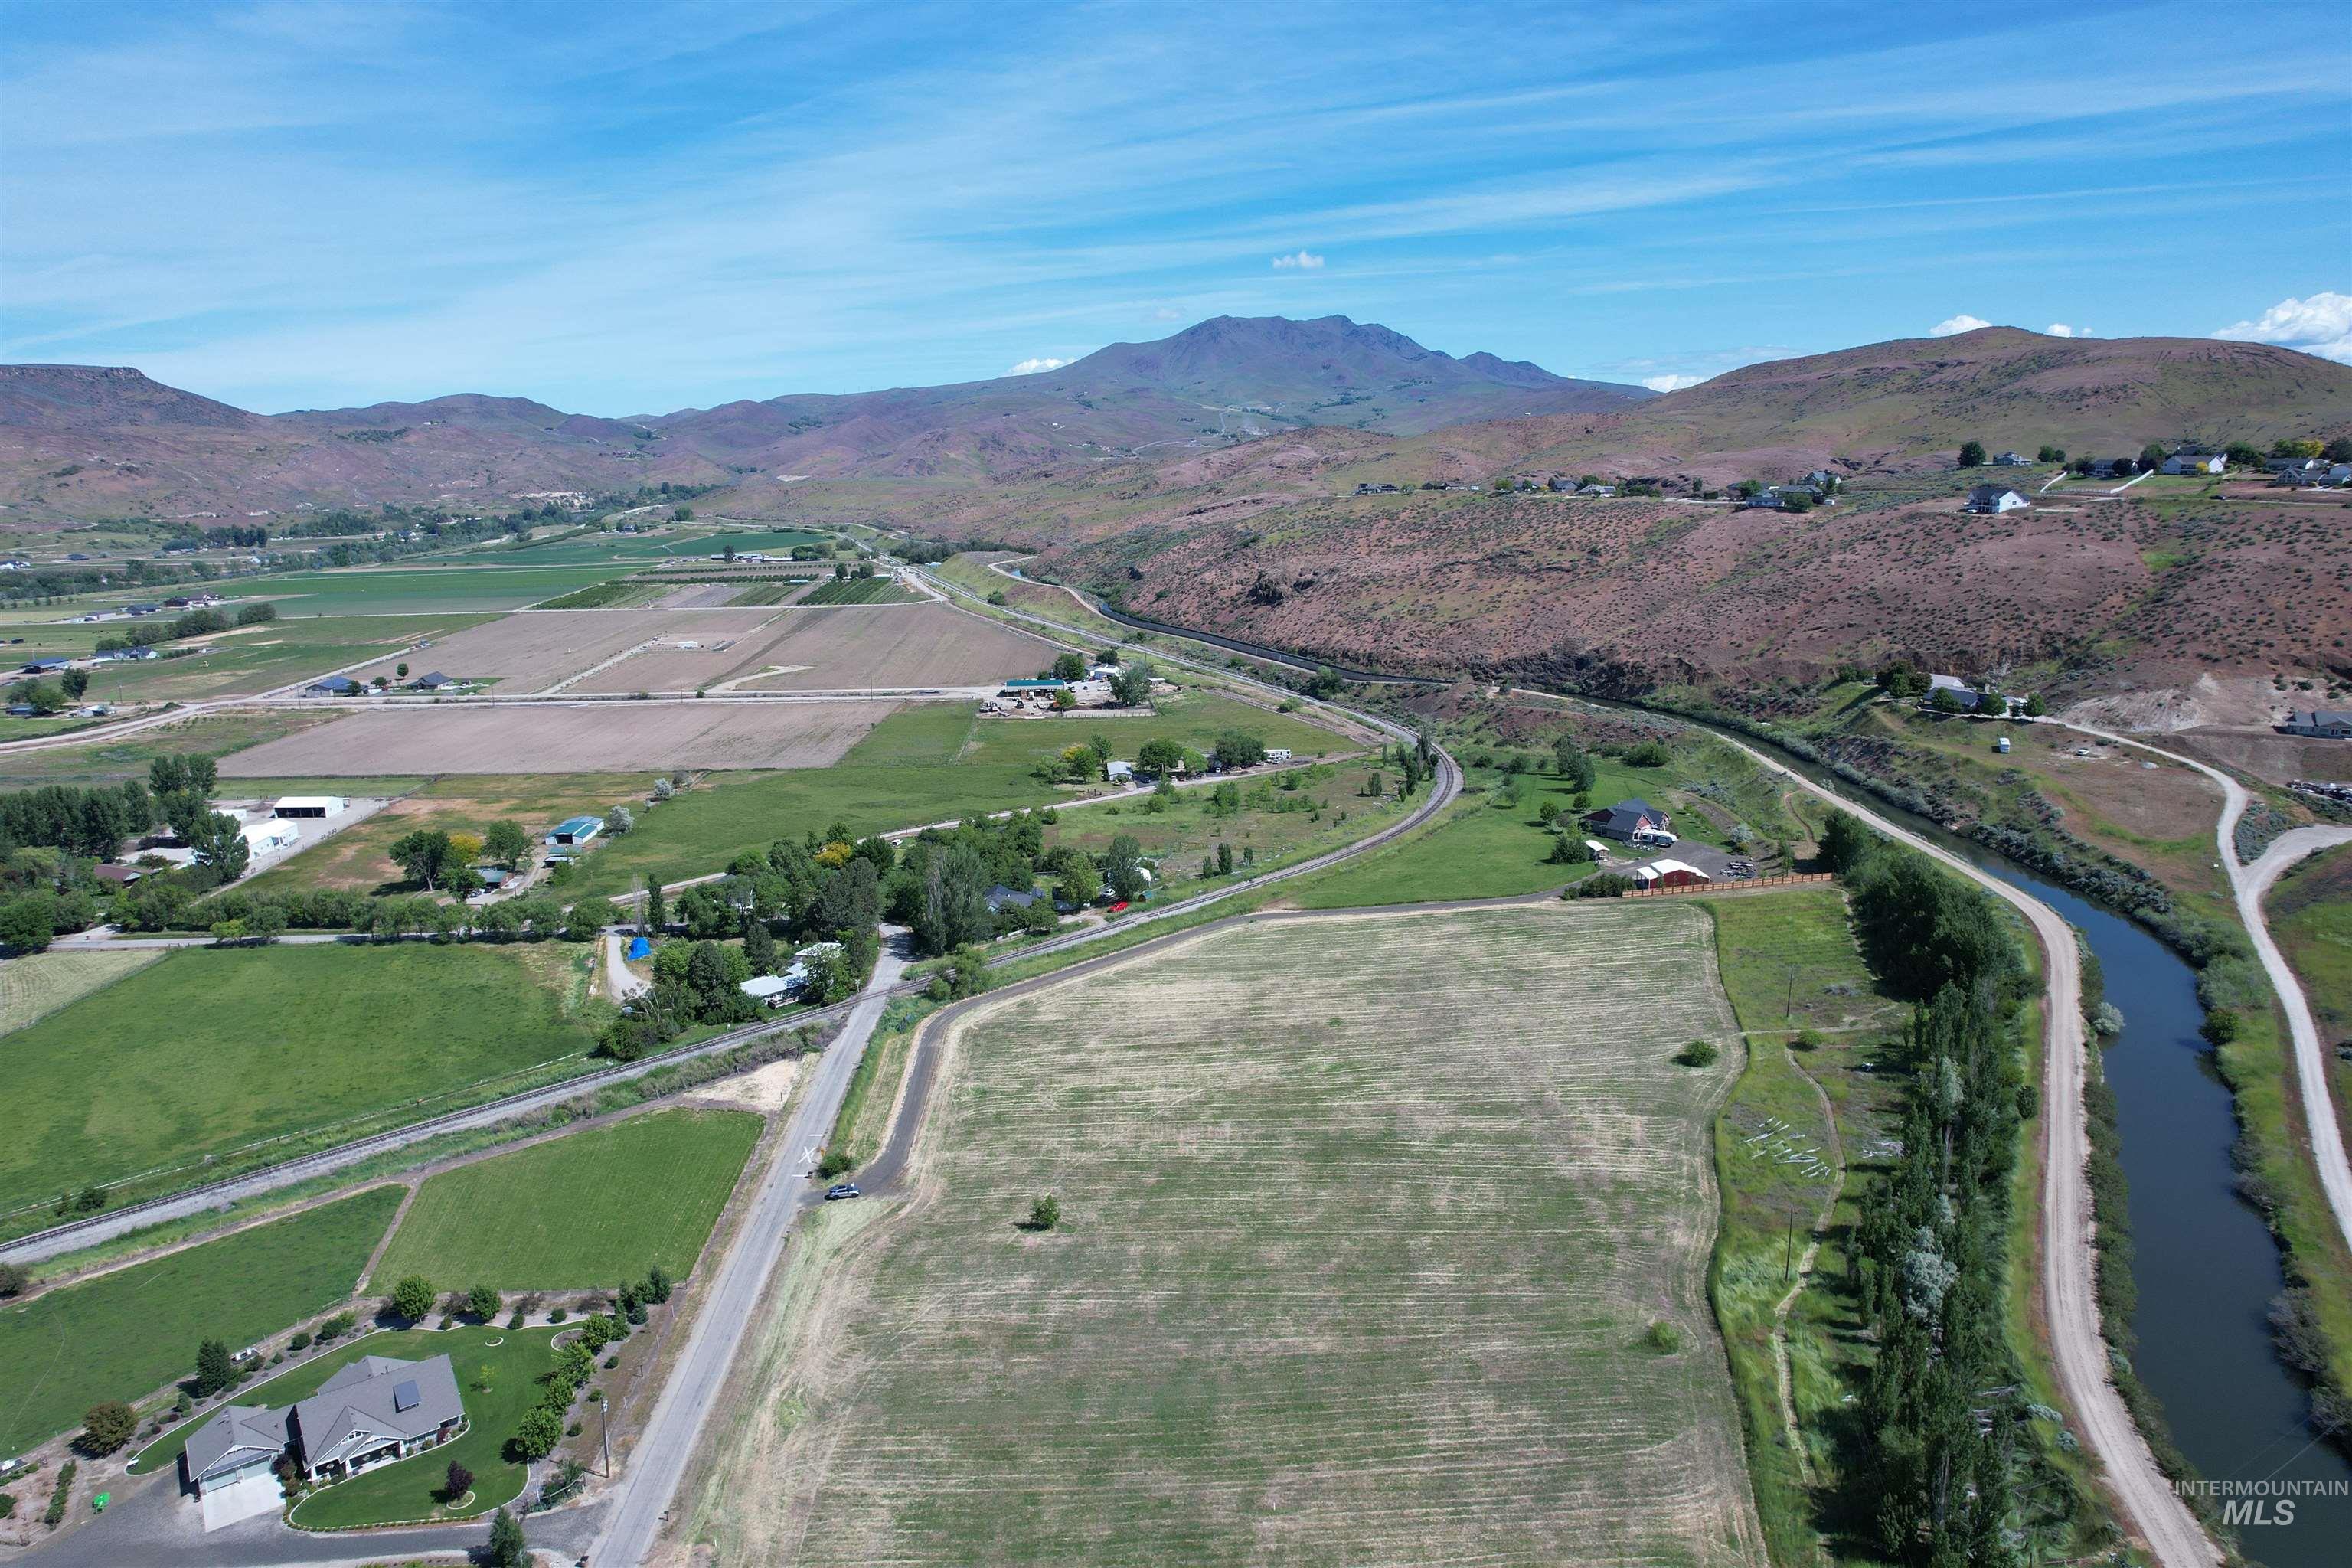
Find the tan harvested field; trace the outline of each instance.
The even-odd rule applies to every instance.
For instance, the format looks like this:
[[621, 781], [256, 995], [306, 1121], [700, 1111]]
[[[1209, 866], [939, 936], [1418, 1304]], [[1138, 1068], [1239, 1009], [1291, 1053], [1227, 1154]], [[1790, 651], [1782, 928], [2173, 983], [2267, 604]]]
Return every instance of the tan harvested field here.
[[681, 584], [662, 595], [656, 602], [662, 609], [723, 607], [730, 605], [743, 589], [740, 583], [718, 582]]
[[[791, 610], [782, 616], [774, 637], [746, 671], [755, 677], [740, 682], [745, 689], [843, 689], [868, 684], [892, 687], [975, 686], [1034, 673], [1049, 667], [1061, 649], [1058, 646], [940, 604], [831, 606]], [[780, 667], [779, 674], [761, 675], [757, 672]]]
[[0, 1034], [20, 1028], [163, 956], [159, 950], [91, 951], [55, 951], [27, 954], [0, 964]]
[[241, 777], [609, 772], [679, 767], [721, 769], [824, 767], [835, 762], [896, 705], [886, 701], [698, 702], [689, 700], [667, 702], [421, 707], [359, 713], [321, 728], [281, 738], [221, 759], [223, 775]]
[[[1762, 1563], [1733, 1403], [1704, 1287], [1717, 1212], [1709, 1126], [1739, 1057], [1695, 1071], [1668, 1059], [1694, 1036], [1737, 1047], [1703, 910], [1664, 901], [1309, 918], [1225, 930], [1080, 979], [985, 1005], [957, 1027], [903, 1209], [849, 1204], [809, 1216], [781, 1284], [668, 1563]], [[1058, 1229], [1017, 1229], [1035, 1194], [1060, 1199]]]
[[436, 642], [428, 647], [352, 672], [362, 681], [380, 674], [393, 678], [396, 663], [407, 662], [414, 676], [437, 669], [457, 678], [495, 678], [502, 692], [527, 693], [541, 690], [641, 643], [656, 639], [732, 642], [758, 630], [772, 613], [757, 609], [684, 614], [642, 607], [635, 610], [569, 610], [518, 612]]

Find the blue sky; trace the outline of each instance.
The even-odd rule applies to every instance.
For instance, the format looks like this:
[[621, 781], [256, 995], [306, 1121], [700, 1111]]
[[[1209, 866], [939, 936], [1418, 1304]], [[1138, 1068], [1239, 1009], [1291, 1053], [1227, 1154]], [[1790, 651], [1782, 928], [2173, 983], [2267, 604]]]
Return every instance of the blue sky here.
[[1457, 353], [1485, 349], [1569, 374], [1654, 382], [1979, 321], [2101, 334], [2251, 335], [2352, 359], [2352, 69], [2340, 6], [2014, 6], [983, 5], [44, 5], [11, 0], [0, 45], [0, 360], [136, 364], [160, 379], [264, 411], [481, 390], [617, 416], [758, 396], [979, 379], [1224, 314], [1352, 315]]

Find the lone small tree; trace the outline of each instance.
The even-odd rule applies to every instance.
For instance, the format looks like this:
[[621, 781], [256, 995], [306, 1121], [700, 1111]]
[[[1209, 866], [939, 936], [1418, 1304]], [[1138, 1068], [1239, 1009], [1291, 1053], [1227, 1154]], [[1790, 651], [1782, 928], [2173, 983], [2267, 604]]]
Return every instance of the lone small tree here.
[[396, 1284], [390, 1299], [390, 1304], [397, 1316], [410, 1321], [420, 1321], [430, 1312], [436, 1300], [436, 1289], [430, 1280], [421, 1276], [408, 1276]]
[[501, 1297], [495, 1289], [486, 1284], [478, 1284], [468, 1292], [467, 1306], [470, 1314], [486, 1322], [497, 1316], [501, 1305]]
[[134, 1434], [137, 1423], [136, 1414], [129, 1404], [119, 1401], [108, 1401], [92, 1406], [85, 1413], [83, 1432], [76, 1446], [93, 1458], [102, 1457], [121, 1448]]
[[1050, 1194], [1035, 1198], [1024, 1227], [1034, 1232], [1052, 1231], [1058, 1225], [1060, 1207], [1056, 1197]]
[[236, 1370], [225, 1342], [215, 1339], [207, 1339], [201, 1342], [197, 1354], [194, 1392], [200, 1397], [208, 1397], [233, 1385], [236, 1380]]
[[473, 1473], [461, 1463], [454, 1459], [447, 1466], [441, 1495], [443, 1502], [455, 1502], [464, 1498], [473, 1489], [474, 1478]]
[[1958, 450], [1958, 462], [1959, 467], [1966, 468], [1983, 465], [1987, 457], [1986, 449], [1980, 441], [1971, 439], [1965, 442]]
[[491, 1568], [523, 1568], [528, 1561], [528, 1547], [521, 1522], [502, 1506], [494, 1516], [486, 1550], [486, 1561]]

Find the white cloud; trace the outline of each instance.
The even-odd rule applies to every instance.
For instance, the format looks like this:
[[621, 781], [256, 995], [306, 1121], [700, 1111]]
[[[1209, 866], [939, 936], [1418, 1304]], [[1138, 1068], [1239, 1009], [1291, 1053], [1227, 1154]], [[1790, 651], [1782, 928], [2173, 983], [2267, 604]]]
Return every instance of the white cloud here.
[[1276, 269], [1295, 269], [1310, 270], [1322, 268], [1325, 265], [1325, 258], [1303, 248], [1294, 254], [1286, 254], [1273, 258], [1272, 265]]
[[1173, 307], [1162, 306], [1153, 311], [1150, 318], [1155, 321], [1169, 322], [1185, 320], [1185, 312]]
[[1012, 366], [1007, 374], [1013, 375], [1028, 375], [1062, 368], [1072, 362], [1068, 359], [1054, 357], [1033, 357], [1020, 362]]
[[1960, 313], [1947, 319], [1929, 329], [1929, 336], [1941, 338], [1982, 329], [1993, 324], [1971, 314]]
[[1696, 375], [1667, 374], [1644, 378], [1641, 384], [1655, 392], [1665, 393], [1697, 384], [1707, 378]]
[[2323, 290], [2302, 300], [2290, 298], [2267, 310], [2258, 320], [2240, 321], [2211, 334], [2221, 339], [2278, 344], [2345, 363], [2352, 363], [2352, 295]]
[[2063, 323], [2053, 323], [2045, 329], [2046, 335], [2063, 338], [2087, 338], [2093, 335], [2088, 329]]

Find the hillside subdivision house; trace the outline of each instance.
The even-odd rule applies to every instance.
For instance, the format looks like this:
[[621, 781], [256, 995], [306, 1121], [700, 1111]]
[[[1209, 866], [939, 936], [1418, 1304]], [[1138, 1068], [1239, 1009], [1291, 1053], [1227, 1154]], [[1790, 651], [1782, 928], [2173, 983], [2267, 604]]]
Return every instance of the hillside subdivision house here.
[[1994, 515], [2030, 505], [2028, 499], [2012, 489], [1990, 484], [1974, 486], [1969, 495], [1965, 510], [1971, 513]]
[[2215, 454], [2180, 453], [2167, 458], [2161, 466], [2160, 472], [2166, 475], [2184, 475], [2197, 473], [2218, 475], [2225, 471], [2227, 465], [2224, 456]]
[[2009, 450], [1999, 454], [1990, 459], [1991, 466], [2018, 467], [2028, 466], [2030, 460], [2021, 454], [2013, 450]]
[[183, 1454], [186, 1481], [199, 1495], [255, 1478], [290, 1458], [304, 1478], [315, 1481], [341, 1480], [368, 1468], [438, 1446], [457, 1436], [464, 1426], [464, 1409], [448, 1354], [422, 1361], [367, 1355], [337, 1372], [311, 1396], [283, 1407], [226, 1405], [190, 1436]]
[[2339, 710], [2292, 711], [2281, 728], [2285, 733], [2331, 739], [2352, 739], [2352, 711]]
[[1587, 829], [1612, 838], [1633, 842], [1643, 835], [1661, 835], [1669, 831], [1670, 815], [1636, 796], [1589, 814], [1583, 820]]
[[1947, 695], [1965, 710], [1974, 711], [1983, 705], [1986, 694], [1955, 676], [1945, 674], [1930, 674], [1928, 698], [1931, 703], [1938, 693]]
[[1706, 872], [1682, 861], [1665, 858], [1634, 868], [1630, 874], [1637, 888], [1648, 889], [1709, 885], [1712, 879]]

